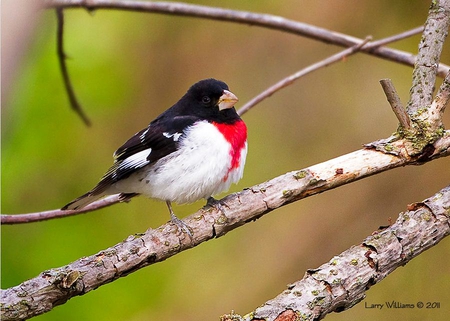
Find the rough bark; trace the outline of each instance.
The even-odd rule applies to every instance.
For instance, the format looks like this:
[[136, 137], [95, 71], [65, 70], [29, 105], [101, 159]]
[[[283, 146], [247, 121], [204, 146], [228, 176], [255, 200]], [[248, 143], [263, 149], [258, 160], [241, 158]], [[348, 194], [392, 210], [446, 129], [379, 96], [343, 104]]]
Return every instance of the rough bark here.
[[444, 238], [450, 234], [450, 186], [448, 186], [423, 202], [408, 205], [408, 211], [399, 214], [397, 221], [389, 227], [374, 232], [359, 244], [330, 259], [330, 261], [315, 269], [308, 270], [302, 280], [289, 285], [287, 289], [275, 298], [265, 303], [254, 311], [243, 317], [226, 315], [221, 320], [255, 320], [320, 320], [331, 312], [339, 312], [350, 308], [365, 298], [365, 293], [369, 288], [382, 280], [396, 269], [402, 266], [421, 253], [440, 242]]
[[[144, 267], [164, 260], [180, 252], [200, 244], [205, 241], [221, 236], [234, 229], [258, 218], [282, 206], [298, 200], [392, 168], [417, 163], [421, 157], [411, 158], [406, 152], [403, 141], [389, 143], [393, 146], [390, 154], [369, 147], [302, 170], [290, 172], [261, 184], [224, 198], [220, 207], [205, 208], [183, 220], [192, 228], [194, 239], [178, 232], [177, 227], [170, 223], [164, 225], [157, 229], [149, 229], [145, 233], [132, 235], [122, 242], [91, 256], [80, 259], [65, 266], [45, 271], [38, 276], [1, 292], [1, 306], [2, 320], [18, 320], [38, 315], [50, 311], [53, 307], [64, 303], [73, 296], [83, 295], [90, 291]], [[437, 141], [434, 150], [439, 153], [427, 155], [427, 160], [450, 154], [450, 130], [445, 137]], [[364, 273], [364, 269], [357, 273]], [[346, 273], [356, 272], [352, 270]]]

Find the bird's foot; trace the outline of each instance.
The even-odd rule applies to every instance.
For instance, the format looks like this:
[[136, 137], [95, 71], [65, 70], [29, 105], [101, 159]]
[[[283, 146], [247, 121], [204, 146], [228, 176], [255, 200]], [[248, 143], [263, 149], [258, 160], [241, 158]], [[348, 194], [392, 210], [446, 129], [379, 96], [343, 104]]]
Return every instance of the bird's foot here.
[[211, 198], [210, 196], [207, 200], [207, 202], [205, 206], [212, 207], [213, 207], [215, 203], [217, 200], [211, 196]]
[[224, 214], [224, 207], [227, 206], [225, 203], [220, 200], [217, 200], [212, 197], [209, 197], [205, 206], [207, 208], [211, 207], [215, 208]]
[[172, 212], [171, 215], [171, 222], [175, 224], [179, 229], [181, 231], [185, 233], [189, 236], [192, 241], [193, 239], [193, 232], [191, 228], [174, 214]]
[[180, 231], [185, 232], [189, 236], [192, 241], [193, 239], [193, 234], [192, 229], [175, 215], [172, 208], [171, 203], [170, 201], [166, 201], [166, 203], [168, 207], [171, 218], [171, 222], [175, 224], [179, 229]]

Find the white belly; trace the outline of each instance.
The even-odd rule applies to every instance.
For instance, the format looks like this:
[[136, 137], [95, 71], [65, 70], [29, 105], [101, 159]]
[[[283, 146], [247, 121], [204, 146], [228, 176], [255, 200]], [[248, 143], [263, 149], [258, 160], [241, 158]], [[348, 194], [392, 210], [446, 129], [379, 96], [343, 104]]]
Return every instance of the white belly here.
[[230, 185], [239, 181], [242, 177], [247, 151], [247, 142], [241, 151], [239, 166], [232, 169], [232, 157], [230, 153], [230, 144], [221, 133], [217, 131], [213, 125], [207, 122], [200, 122], [190, 128], [188, 137], [181, 140], [179, 150], [157, 161], [154, 165], [150, 165], [134, 173], [127, 178], [116, 183], [114, 187], [116, 192], [129, 193], [139, 193], [154, 198], [174, 202], [181, 204], [194, 202], [200, 199], [209, 197], [229, 189]]

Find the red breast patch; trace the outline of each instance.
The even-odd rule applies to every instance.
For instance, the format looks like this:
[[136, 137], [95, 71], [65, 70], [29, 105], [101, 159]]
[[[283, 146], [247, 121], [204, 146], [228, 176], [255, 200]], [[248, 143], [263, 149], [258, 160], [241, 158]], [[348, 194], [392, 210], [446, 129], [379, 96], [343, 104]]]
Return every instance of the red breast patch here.
[[231, 144], [230, 154], [232, 159], [231, 164], [229, 171], [239, 167], [240, 159], [241, 155], [241, 151], [244, 147], [247, 140], [247, 128], [245, 124], [241, 119], [233, 124], [215, 123], [214, 124], [223, 135], [227, 141]]

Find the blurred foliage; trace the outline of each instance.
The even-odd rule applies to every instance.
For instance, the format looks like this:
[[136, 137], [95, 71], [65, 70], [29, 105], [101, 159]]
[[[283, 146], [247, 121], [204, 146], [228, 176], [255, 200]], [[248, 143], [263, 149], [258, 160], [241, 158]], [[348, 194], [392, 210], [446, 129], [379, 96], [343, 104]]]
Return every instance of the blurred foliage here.
[[[243, 103], [280, 79], [341, 49], [330, 45], [264, 28], [185, 17], [101, 10], [94, 12], [74, 9], [66, 11], [65, 49], [69, 57], [69, 70], [80, 101], [94, 125], [88, 129], [69, 108], [55, 53], [55, 14], [50, 11], [44, 11], [2, 110], [2, 213], [24, 213], [58, 208], [91, 188], [111, 164], [113, 150], [172, 104], [197, 80], [211, 76], [226, 81]], [[301, 278], [307, 269], [317, 267], [397, 217], [407, 204], [429, 197], [450, 182], [449, 159], [441, 159], [422, 166], [396, 169], [284, 207], [257, 221], [162, 263], [151, 266], [60, 306], [35, 320], [217, 320], [219, 316], [232, 310], [243, 315], [281, 292], [287, 284]], [[362, 144], [389, 136], [398, 125], [378, 82], [382, 78], [392, 78], [403, 102], [407, 102], [412, 68], [360, 54], [309, 75], [260, 104], [243, 117], [249, 128], [249, 154], [244, 178], [232, 191], [256, 184], [291, 170], [299, 169], [361, 148]], [[83, 256], [90, 255], [121, 241], [129, 235], [160, 225], [169, 219], [164, 203], [137, 197], [131, 203], [118, 205], [86, 215], [28, 225], [2, 226], [1, 287], [11, 287], [49, 268], [62, 266]], [[429, 3], [425, 1], [282, 1], [199, 1], [195, 3], [274, 14], [363, 38], [369, 34], [378, 39], [418, 26], [425, 21]], [[431, 319], [442, 320], [450, 313], [450, 274], [448, 270], [450, 242], [445, 240], [367, 291], [366, 303], [440, 301], [442, 308], [431, 310], [385, 309], [367, 310], [362, 303], [343, 313], [328, 315], [327, 320]], [[416, 53], [420, 35], [391, 45], [396, 48]], [[192, 205], [175, 207], [179, 216], [186, 216], [204, 204], [198, 202]], [[450, 47], [447, 42], [442, 61], [450, 64]], [[444, 123], [450, 124], [448, 111]]]

